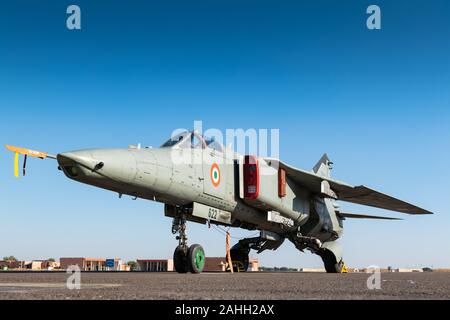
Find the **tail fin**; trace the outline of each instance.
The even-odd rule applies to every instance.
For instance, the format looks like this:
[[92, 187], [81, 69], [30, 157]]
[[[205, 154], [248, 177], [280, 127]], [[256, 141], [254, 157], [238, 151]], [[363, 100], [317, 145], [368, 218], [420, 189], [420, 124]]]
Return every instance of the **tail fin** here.
[[325, 153], [320, 159], [314, 167], [313, 169], [314, 173], [315, 173], [321, 176], [329, 178], [331, 177], [331, 165], [333, 164], [328, 157], [329, 156]]

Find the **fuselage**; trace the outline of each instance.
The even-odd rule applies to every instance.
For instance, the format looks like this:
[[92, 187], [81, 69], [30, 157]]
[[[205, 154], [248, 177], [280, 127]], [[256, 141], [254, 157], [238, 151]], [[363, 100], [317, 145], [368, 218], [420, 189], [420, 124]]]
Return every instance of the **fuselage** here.
[[[112, 191], [120, 194], [164, 203], [168, 205], [179, 206], [187, 206], [194, 202], [231, 212], [233, 224], [250, 229], [257, 229], [278, 232], [285, 232], [279, 226], [269, 223], [265, 213], [246, 204], [239, 199], [236, 171], [238, 170], [235, 159], [224, 159], [222, 154], [212, 161], [220, 166], [220, 185], [211, 190], [205, 189], [211, 186], [205, 186], [205, 180], [209, 179], [210, 163], [203, 163], [203, 152], [211, 152], [211, 150], [196, 149], [192, 150], [188, 149], [157, 148], [153, 149], [149, 148], [129, 148], [127, 149], [98, 149], [82, 150], [62, 153], [57, 156], [59, 165], [67, 177], [76, 181]], [[177, 156], [180, 161], [173, 161], [172, 156]]]

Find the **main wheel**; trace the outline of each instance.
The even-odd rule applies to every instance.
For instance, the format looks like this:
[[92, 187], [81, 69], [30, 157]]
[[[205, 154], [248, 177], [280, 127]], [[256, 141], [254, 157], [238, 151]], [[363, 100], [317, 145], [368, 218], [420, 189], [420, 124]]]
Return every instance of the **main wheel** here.
[[197, 244], [192, 244], [189, 248], [187, 256], [189, 271], [193, 273], [201, 273], [203, 270], [205, 263], [205, 255], [204, 250], [201, 245]]
[[334, 255], [331, 251], [325, 250], [325, 251], [321, 253], [322, 261], [323, 259], [325, 269], [327, 273], [347, 273], [347, 268], [343, 260], [338, 261], [337, 263], [336, 258]]
[[331, 264], [325, 264], [325, 268], [327, 273], [347, 273], [348, 271], [346, 266], [343, 260], [342, 260], [337, 263]]
[[240, 248], [231, 248], [230, 250], [230, 254], [233, 266], [233, 271], [236, 272], [246, 272], [249, 266], [249, 252]]
[[174, 252], [173, 258], [175, 271], [179, 273], [186, 273], [189, 271], [188, 262], [187, 255], [188, 257], [188, 250], [187, 246], [184, 246], [181, 245], [177, 246]]

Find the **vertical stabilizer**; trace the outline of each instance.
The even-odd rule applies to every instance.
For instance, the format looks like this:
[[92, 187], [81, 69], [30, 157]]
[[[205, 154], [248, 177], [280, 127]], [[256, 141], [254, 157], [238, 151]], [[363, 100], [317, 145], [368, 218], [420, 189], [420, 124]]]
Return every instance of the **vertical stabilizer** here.
[[315, 173], [324, 177], [328, 177], [327, 178], [331, 177], [331, 167], [332, 163], [328, 157], [329, 156], [325, 153], [320, 159], [314, 167], [313, 169], [314, 173]]

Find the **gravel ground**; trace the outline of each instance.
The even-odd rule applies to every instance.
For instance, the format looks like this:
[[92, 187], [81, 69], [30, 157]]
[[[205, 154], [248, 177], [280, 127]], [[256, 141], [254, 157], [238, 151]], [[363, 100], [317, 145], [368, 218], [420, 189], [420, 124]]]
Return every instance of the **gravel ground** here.
[[216, 273], [204, 273], [199, 275], [170, 273], [111, 273], [107, 272], [91, 273], [81, 273], [81, 290], [70, 290], [65, 286], [69, 274], [50, 272], [0, 272], [0, 299], [164, 299], [288, 299], [292, 300], [303, 299], [450, 299], [450, 273], [381, 273], [381, 290], [368, 290], [367, 285], [368, 274], [335, 274], [313, 273], [244, 273], [238, 274]]

